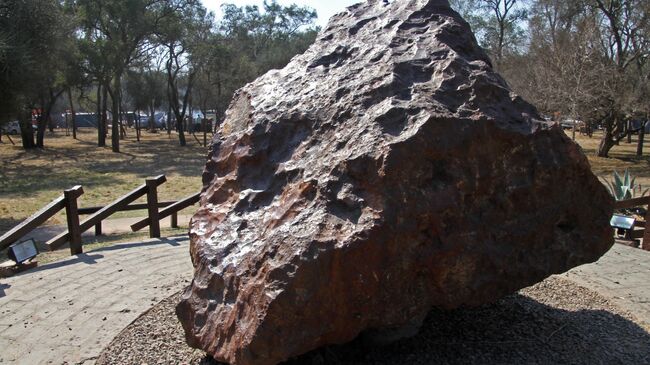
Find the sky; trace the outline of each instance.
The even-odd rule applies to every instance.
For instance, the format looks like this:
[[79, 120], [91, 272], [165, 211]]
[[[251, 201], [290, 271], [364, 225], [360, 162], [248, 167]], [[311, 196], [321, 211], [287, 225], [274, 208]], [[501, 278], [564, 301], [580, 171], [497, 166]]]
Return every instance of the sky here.
[[[318, 17], [316, 24], [324, 27], [331, 16], [343, 11], [346, 7], [364, 1], [362, 0], [277, 0], [278, 3], [282, 5], [287, 6], [295, 3], [300, 6], [307, 6], [313, 8], [317, 11]], [[225, 3], [230, 3], [238, 6], [253, 5], [257, 5], [262, 9], [263, 0], [202, 0], [203, 4], [210, 10], [213, 11], [218, 19], [221, 17], [220, 6]]]

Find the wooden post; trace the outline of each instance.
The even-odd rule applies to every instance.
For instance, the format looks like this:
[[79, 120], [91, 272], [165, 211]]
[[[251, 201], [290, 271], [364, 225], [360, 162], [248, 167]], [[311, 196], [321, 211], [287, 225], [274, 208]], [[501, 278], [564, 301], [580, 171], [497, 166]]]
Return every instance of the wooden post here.
[[[158, 214], [159, 219], [165, 218], [199, 202], [200, 200], [200, 193], [196, 193], [192, 195], [165, 207], [165, 208], [159, 211]], [[150, 225], [150, 219], [147, 217], [131, 225], [131, 229], [135, 232], [140, 230]]]
[[650, 251], [650, 228], [649, 224], [650, 214], [650, 206], [649, 204], [648, 209], [645, 218], [646, 223], [644, 228], [645, 228], [644, 232], [642, 245], [641, 248], [647, 251]]
[[95, 236], [102, 236], [102, 223], [100, 220], [95, 226]]
[[178, 216], [177, 212], [173, 212], [171, 216], [171, 227], [174, 228], [178, 228]]
[[71, 189], [64, 191], [66, 213], [68, 229], [70, 236], [70, 247], [71, 255], [75, 255], [83, 253], [81, 237], [81, 231], [79, 221], [77, 198], [83, 194], [83, 188], [80, 186], [76, 186]]
[[203, 146], [206, 147], [207, 147], [207, 121], [204, 114], [204, 117], [201, 122], [203, 131]]
[[[161, 238], [158, 206], [157, 187], [160, 183], [161, 176], [154, 178], [146, 178], [147, 194], [147, 202], [148, 216], [150, 220], [149, 230], [150, 232], [150, 238]], [[166, 177], [162, 176], [163, 182]]]

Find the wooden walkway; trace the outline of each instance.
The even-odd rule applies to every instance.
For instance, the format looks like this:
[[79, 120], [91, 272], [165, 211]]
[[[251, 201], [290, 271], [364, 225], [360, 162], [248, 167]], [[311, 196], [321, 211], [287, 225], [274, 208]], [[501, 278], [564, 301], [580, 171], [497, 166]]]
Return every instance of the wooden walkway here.
[[[0, 364], [93, 364], [102, 350], [124, 328], [140, 315], [165, 298], [180, 290], [189, 283], [192, 274], [187, 237], [172, 239], [160, 239], [139, 243], [123, 244], [94, 251], [40, 267], [9, 279], [0, 279]], [[599, 262], [577, 268], [562, 276], [600, 293], [636, 315], [646, 329], [650, 331], [650, 252], [616, 245]]]
[[141, 314], [163, 299], [180, 290], [189, 283], [192, 273], [188, 242], [185, 238], [156, 239], [145, 242], [118, 245], [97, 250], [43, 266], [14, 277], [0, 280], [0, 364], [92, 364], [105, 346], [124, 328]]
[[633, 248], [616, 243], [611, 250], [596, 263], [581, 266], [570, 271], [562, 276], [582, 286], [593, 290], [610, 299], [620, 307], [634, 314], [639, 320], [646, 331], [650, 332], [650, 252], [641, 249]]

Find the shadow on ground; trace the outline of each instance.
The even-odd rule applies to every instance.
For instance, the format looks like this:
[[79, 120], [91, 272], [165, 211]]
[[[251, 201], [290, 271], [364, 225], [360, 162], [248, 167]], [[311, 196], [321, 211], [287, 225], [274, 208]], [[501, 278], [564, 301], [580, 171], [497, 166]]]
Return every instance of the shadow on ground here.
[[5, 233], [3, 232], [8, 231], [19, 224], [22, 223], [22, 220], [13, 218], [1, 217], [0, 218], [0, 234]]
[[[51, 269], [64, 267], [80, 263], [89, 265], [96, 264], [97, 260], [105, 258], [102, 254], [113, 251], [126, 250], [139, 247], [153, 247], [161, 245], [180, 246], [188, 239], [184, 236], [155, 239], [148, 239], [143, 241], [123, 243], [118, 243], [110, 244], [110, 241], [105, 241], [111, 245], [101, 247], [83, 246], [87, 249], [90, 248], [87, 252], [77, 255], [69, 256], [69, 243], [64, 244], [59, 250], [53, 252], [60, 254], [53, 257], [58, 260], [52, 262], [48, 262], [41, 264], [37, 267], [23, 272], [16, 275], [27, 275]], [[111, 236], [103, 236], [104, 239], [110, 240]]]
[[430, 313], [418, 336], [383, 347], [371, 347], [365, 344], [362, 336], [353, 342], [345, 345], [322, 348], [290, 361], [285, 365], [312, 364], [605, 364], [625, 363], [650, 364], [650, 334], [634, 323], [616, 314], [602, 310], [581, 310], [574, 312], [550, 307], [528, 297], [518, 294], [509, 297], [496, 304], [474, 309], [465, 309], [448, 312], [436, 311]]
[[98, 148], [94, 142], [95, 135], [89, 130], [79, 134], [79, 140], [73, 141], [59, 132], [47, 135], [46, 148], [26, 151], [19, 147], [5, 150], [0, 163], [0, 186], [4, 194], [28, 194], [41, 190], [45, 187], [50, 190], [62, 190], [78, 184], [87, 187], [113, 185], [124, 183], [123, 179], [118, 178], [119, 174], [132, 174], [142, 178], [163, 174], [175, 174], [186, 177], [195, 177], [200, 176], [206, 160], [207, 148], [193, 145], [183, 148], [177, 146], [177, 141], [173, 138], [167, 138], [162, 135], [148, 135], [147, 139], [137, 142], [131, 139], [122, 142], [122, 152], [118, 154], [111, 153], [109, 148]]
[[[635, 323], [629, 313], [623, 312], [597, 293], [560, 278], [549, 278], [543, 282], [492, 304], [476, 308], [447, 311], [433, 310], [417, 335], [385, 346], [371, 346], [362, 336], [348, 344], [321, 348], [287, 362], [283, 365], [369, 364], [555, 364], [650, 364], [650, 333]], [[151, 364], [161, 359], [168, 359], [173, 363], [212, 365], [219, 364], [198, 350], [194, 350], [185, 345], [184, 332], [173, 310], [180, 299], [180, 294], [175, 294], [154, 307], [122, 331], [102, 353], [97, 365], [120, 363], [131, 364], [134, 358]]]

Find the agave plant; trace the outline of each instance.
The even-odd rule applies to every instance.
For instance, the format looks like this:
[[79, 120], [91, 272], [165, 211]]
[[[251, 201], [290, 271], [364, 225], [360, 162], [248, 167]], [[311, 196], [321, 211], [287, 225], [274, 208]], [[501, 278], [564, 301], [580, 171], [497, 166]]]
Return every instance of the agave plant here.
[[[645, 196], [650, 189], [643, 191], [641, 186], [635, 184], [635, 177], [631, 176], [628, 169], [626, 169], [622, 177], [617, 171], [614, 171], [613, 176], [613, 180], [609, 181], [603, 179], [612, 196], [618, 201], [630, 199], [637, 197], [637, 196]], [[639, 191], [641, 194], [637, 195]]]

